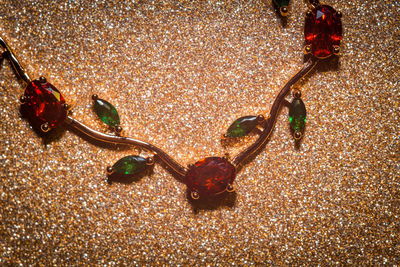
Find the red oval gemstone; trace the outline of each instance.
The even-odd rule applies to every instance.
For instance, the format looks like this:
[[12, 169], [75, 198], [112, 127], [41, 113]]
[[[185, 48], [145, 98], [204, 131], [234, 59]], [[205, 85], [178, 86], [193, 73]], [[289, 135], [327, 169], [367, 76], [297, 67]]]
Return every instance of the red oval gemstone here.
[[190, 191], [196, 192], [201, 196], [208, 195], [208, 196], [217, 194], [225, 191], [228, 185], [233, 183], [236, 175], [236, 171], [234, 166], [224, 158], [216, 157], [207, 157], [195, 163], [188, 171], [185, 177], [185, 181]]
[[320, 58], [324, 58], [328, 57], [332, 55], [334, 50], [334, 46], [339, 46], [342, 38], [342, 24], [341, 19], [336, 10], [331, 7], [327, 5], [320, 5], [315, 8], [310, 15], [306, 17], [304, 31], [305, 35], [305, 39], [306, 45], [309, 45], [314, 56]]
[[31, 120], [35, 127], [39, 128], [42, 124], [47, 123], [52, 128], [53, 128], [59, 125], [65, 120], [66, 116], [66, 111], [63, 106], [65, 102], [64, 98], [58, 90], [51, 84], [45, 81], [42, 81], [37, 79], [29, 83], [26, 88], [24, 95], [26, 100], [23, 106], [28, 116]]

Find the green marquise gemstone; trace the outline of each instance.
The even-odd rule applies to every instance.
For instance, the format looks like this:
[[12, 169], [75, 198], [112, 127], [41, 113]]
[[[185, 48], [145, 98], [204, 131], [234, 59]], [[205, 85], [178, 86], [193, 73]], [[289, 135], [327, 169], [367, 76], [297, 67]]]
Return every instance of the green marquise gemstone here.
[[281, 8], [279, 7], [287, 7], [289, 5], [289, 1], [291, 0], [273, 0], [273, 1], [277, 6], [277, 7]]
[[138, 156], [127, 156], [117, 161], [112, 167], [113, 172], [123, 175], [133, 175], [138, 174], [144, 171], [148, 165], [146, 163], [146, 159], [142, 157]]
[[117, 111], [114, 106], [105, 100], [101, 99], [96, 99], [94, 102], [94, 109], [97, 115], [103, 122], [112, 127], [118, 126], [120, 123], [120, 119]]
[[302, 132], [305, 126], [306, 120], [306, 110], [305, 106], [303, 102], [300, 98], [295, 98], [292, 102], [289, 108], [289, 120], [291, 128], [296, 132]]
[[234, 121], [228, 129], [226, 135], [228, 137], [235, 138], [245, 136], [251, 132], [256, 127], [258, 123], [257, 120], [257, 116], [244, 116]]

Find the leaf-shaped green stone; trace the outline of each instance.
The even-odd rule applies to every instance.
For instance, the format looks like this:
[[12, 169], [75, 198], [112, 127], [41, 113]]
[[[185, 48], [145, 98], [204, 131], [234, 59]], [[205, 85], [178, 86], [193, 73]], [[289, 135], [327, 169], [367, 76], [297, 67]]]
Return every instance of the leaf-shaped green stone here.
[[120, 119], [117, 111], [114, 106], [105, 100], [101, 99], [96, 99], [94, 102], [94, 109], [97, 115], [103, 122], [112, 127], [118, 126], [120, 123]]
[[295, 98], [292, 102], [289, 108], [289, 120], [291, 128], [296, 132], [302, 132], [305, 126], [306, 120], [306, 110], [305, 106], [303, 102], [300, 98]]
[[280, 8], [281, 7], [287, 7], [289, 5], [289, 1], [291, 0], [273, 0], [276, 5]]
[[239, 137], [245, 136], [251, 132], [256, 127], [258, 123], [257, 120], [257, 116], [244, 116], [234, 121], [228, 129], [226, 135], [228, 137], [234, 138]]
[[138, 156], [126, 156], [115, 163], [112, 168], [114, 172], [123, 175], [133, 175], [138, 174], [145, 170], [147, 166], [145, 158]]

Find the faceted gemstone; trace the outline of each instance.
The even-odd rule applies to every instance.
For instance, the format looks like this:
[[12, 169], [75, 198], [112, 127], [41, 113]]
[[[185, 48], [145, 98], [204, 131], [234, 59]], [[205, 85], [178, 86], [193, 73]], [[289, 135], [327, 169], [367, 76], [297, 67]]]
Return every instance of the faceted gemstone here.
[[201, 196], [211, 196], [225, 191], [228, 185], [233, 183], [236, 175], [236, 171], [234, 166], [224, 158], [216, 157], [207, 157], [195, 163], [188, 171], [185, 177], [185, 182], [191, 192], [197, 192]]
[[292, 129], [296, 132], [302, 132], [305, 126], [306, 120], [306, 110], [305, 106], [303, 102], [300, 98], [295, 98], [292, 102], [289, 108], [289, 121]]
[[227, 131], [226, 136], [232, 138], [245, 136], [251, 132], [257, 125], [258, 124], [256, 116], [245, 116], [238, 119], [231, 124]]
[[291, 0], [273, 0], [273, 1], [277, 6], [277, 7], [281, 8], [279, 7], [287, 7], [289, 5], [289, 1]]
[[120, 123], [120, 119], [117, 111], [114, 106], [105, 100], [101, 99], [96, 99], [94, 102], [94, 109], [97, 115], [103, 122], [112, 127], [118, 126]]
[[322, 58], [330, 57], [333, 53], [335, 46], [339, 46], [342, 38], [342, 24], [340, 16], [333, 8], [327, 5], [320, 5], [313, 9], [310, 15], [306, 17], [304, 31], [305, 35], [305, 39], [306, 45], [311, 46], [311, 52], [315, 57]]
[[146, 160], [145, 158], [138, 156], [126, 156], [115, 163], [112, 168], [113, 172], [124, 175], [133, 175], [138, 174], [144, 171], [147, 167]]
[[53, 85], [49, 83], [44, 79], [38, 79], [29, 83], [26, 88], [24, 94], [25, 98], [25, 102], [22, 106], [34, 127], [41, 128], [39, 127], [47, 122], [50, 128], [54, 128], [61, 124], [65, 120], [66, 116], [66, 111], [63, 105], [66, 102], [61, 94]]

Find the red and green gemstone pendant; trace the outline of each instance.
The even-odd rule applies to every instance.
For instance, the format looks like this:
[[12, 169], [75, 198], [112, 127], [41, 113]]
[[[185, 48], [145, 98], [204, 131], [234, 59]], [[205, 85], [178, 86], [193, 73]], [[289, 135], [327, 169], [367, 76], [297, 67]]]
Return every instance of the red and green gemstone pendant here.
[[[143, 147], [153, 152], [156, 156], [182, 176], [192, 198], [212, 198], [226, 191], [230, 192], [234, 190], [233, 183], [236, 177], [236, 169], [247, 156], [252, 154], [259, 148], [258, 144], [264, 144], [272, 130], [278, 111], [290, 89], [293, 84], [311, 70], [320, 59], [329, 57], [339, 52], [339, 46], [342, 39], [342, 30], [341, 13], [327, 5], [320, 5], [318, 0], [309, 1], [312, 9], [307, 15], [304, 28], [306, 51], [313, 55], [304, 68], [285, 85], [275, 100], [270, 116], [266, 120], [263, 115], [241, 117], [232, 123], [226, 133], [225, 137], [236, 138], [245, 136], [258, 128], [261, 133], [259, 139], [233, 161], [235, 166], [224, 157], [207, 157], [190, 166], [186, 169], [175, 161], [160, 149], [146, 142], [119, 136], [122, 130], [118, 113], [114, 106], [109, 102], [93, 95], [94, 109], [97, 115], [105, 124], [114, 129], [117, 136], [103, 134], [93, 130], [72, 118], [68, 118], [68, 123], [73, 127], [94, 138], [108, 143], [127, 144]], [[67, 117], [67, 110], [68, 106], [60, 92], [43, 77], [32, 81], [19, 64], [11, 50], [0, 36], [0, 45], [7, 51], [0, 55], [0, 59], [8, 54], [16, 71], [27, 84], [24, 95], [21, 97], [22, 107], [33, 126], [46, 132], [63, 124]], [[145, 158], [138, 155], [130, 155], [119, 160], [112, 166], [107, 167], [108, 176], [126, 179], [133, 177], [139, 177], [149, 171], [154, 163], [154, 157]], [[298, 91], [289, 106], [289, 119], [290, 125], [295, 134], [295, 139], [300, 139], [304, 130], [306, 121], [306, 109]], [[289, 0], [273, 0], [282, 15], [286, 15]], [[262, 132], [259, 128], [263, 128]]]

